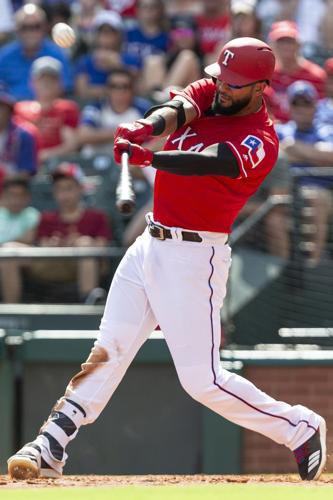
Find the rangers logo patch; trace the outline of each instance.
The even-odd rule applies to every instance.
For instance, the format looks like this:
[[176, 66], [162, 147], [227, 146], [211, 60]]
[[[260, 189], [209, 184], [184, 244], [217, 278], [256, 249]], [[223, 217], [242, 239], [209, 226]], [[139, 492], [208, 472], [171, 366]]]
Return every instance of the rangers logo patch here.
[[265, 156], [265, 152], [263, 144], [263, 141], [256, 136], [252, 135], [248, 135], [242, 142], [241, 144], [248, 148], [248, 153], [252, 166], [252, 168], [254, 168], [262, 161]]

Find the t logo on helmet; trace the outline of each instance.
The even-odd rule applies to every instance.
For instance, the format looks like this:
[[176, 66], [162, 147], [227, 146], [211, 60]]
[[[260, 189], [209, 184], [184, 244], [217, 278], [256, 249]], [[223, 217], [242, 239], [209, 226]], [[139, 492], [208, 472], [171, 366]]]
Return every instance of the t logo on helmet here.
[[222, 63], [223, 65], [227, 66], [228, 64], [229, 59], [235, 58], [234, 57], [235, 54], [231, 51], [227, 49], [226, 48], [224, 55], [224, 59]]

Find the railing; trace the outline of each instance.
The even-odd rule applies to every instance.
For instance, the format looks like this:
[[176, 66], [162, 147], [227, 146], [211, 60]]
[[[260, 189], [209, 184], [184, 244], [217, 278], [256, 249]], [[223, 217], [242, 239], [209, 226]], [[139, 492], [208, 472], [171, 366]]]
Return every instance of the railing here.
[[14, 258], [21, 259], [66, 259], [89, 258], [121, 258], [124, 254], [126, 250], [125, 248], [117, 247], [26, 247], [4, 248], [0, 248], [0, 260], [6, 260]]
[[233, 246], [238, 243], [241, 238], [242, 238], [258, 223], [274, 208], [279, 205], [290, 205], [292, 201], [292, 197], [289, 195], [270, 195], [267, 199], [254, 213], [249, 216], [233, 230], [229, 240], [230, 245]]

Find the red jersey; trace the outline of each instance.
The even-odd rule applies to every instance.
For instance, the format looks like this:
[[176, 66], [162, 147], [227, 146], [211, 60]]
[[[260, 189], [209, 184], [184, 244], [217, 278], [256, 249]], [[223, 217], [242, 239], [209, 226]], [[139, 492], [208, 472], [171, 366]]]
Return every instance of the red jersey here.
[[266, 87], [266, 100], [269, 108], [275, 119], [282, 122], [286, 122], [290, 119], [289, 112], [289, 105], [287, 95], [287, 87], [298, 80], [304, 80], [313, 84], [317, 91], [320, 98], [324, 97], [325, 91], [326, 73], [320, 66], [306, 59], [301, 59], [299, 69], [295, 72], [290, 74], [282, 71], [278, 63], [276, 65], [270, 87]]
[[211, 79], [202, 79], [191, 84], [184, 91], [177, 93], [191, 102], [197, 108], [198, 118], [169, 136], [164, 149], [199, 152], [216, 143], [226, 143], [233, 152], [238, 162], [240, 174], [236, 180], [225, 176], [183, 176], [157, 170], [154, 191], [154, 219], [164, 225], [196, 230], [229, 233], [236, 217], [251, 195], [253, 195], [276, 162], [278, 154], [278, 139], [264, 103], [258, 112], [244, 116], [210, 116], [205, 114], [212, 104], [216, 88]]
[[61, 135], [61, 131], [62, 127], [67, 126], [73, 128], [78, 126], [80, 113], [78, 105], [73, 101], [61, 99], [57, 99], [53, 103], [51, 107], [47, 109], [42, 109], [40, 104], [36, 101], [24, 101], [18, 102], [15, 106], [15, 118], [18, 123], [28, 122], [33, 124], [38, 131], [38, 144], [40, 150], [58, 146], [63, 142]]
[[229, 37], [230, 31], [230, 21], [228, 15], [223, 15], [213, 19], [198, 15], [196, 18], [196, 22], [198, 27], [198, 33], [199, 45], [201, 50], [203, 54], [212, 54], [214, 51], [217, 45], [227, 41]]
[[37, 231], [37, 240], [46, 237], [58, 236], [59, 237], [66, 237], [72, 234], [77, 234], [94, 238], [100, 237], [105, 238], [109, 241], [111, 240], [111, 233], [106, 215], [101, 211], [94, 209], [85, 209], [81, 217], [76, 223], [67, 223], [62, 220], [58, 211], [47, 212], [43, 212], [39, 224]]
[[136, 7], [137, 1], [135, 0], [104, 0], [104, 5], [106, 9], [110, 9], [110, 10], [118, 12], [122, 17], [136, 17], [137, 9], [137, 5]]

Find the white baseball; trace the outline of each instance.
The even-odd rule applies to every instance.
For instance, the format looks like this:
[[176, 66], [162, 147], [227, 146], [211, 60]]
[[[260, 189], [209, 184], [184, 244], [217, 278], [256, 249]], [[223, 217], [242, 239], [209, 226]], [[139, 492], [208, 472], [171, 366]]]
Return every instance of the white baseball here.
[[74, 30], [67, 24], [65, 23], [60, 23], [62, 22], [55, 24], [52, 29], [52, 37], [55, 43], [61, 47], [64, 48], [68, 48], [72, 46], [75, 42], [76, 38]]

